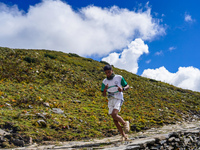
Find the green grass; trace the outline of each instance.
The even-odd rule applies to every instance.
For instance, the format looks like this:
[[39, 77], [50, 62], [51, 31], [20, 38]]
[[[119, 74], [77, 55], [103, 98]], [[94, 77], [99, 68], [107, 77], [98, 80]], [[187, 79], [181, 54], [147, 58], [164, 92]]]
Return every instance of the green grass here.
[[[90, 59], [81, 57], [76, 54], [68, 54], [60, 52], [44, 50], [32, 50], [12, 49], [0, 47], [0, 127], [4, 129], [8, 123], [12, 123], [11, 129], [15, 129], [21, 136], [31, 136], [36, 143], [45, 140], [65, 141], [72, 140], [78, 140], [101, 137], [112, 136], [110, 129], [116, 129], [112, 120], [108, 114], [107, 103], [107, 98], [102, 97], [100, 90], [102, 81], [105, 77], [102, 67], [107, 63], [105, 62], [100, 62]], [[135, 129], [131, 133], [153, 127], [157, 127], [166, 124], [172, 124], [178, 121], [183, 121], [183, 118], [187, 120], [191, 116], [199, 112], [200, 108], [200, 93], [175, 87], [171, 85], [150, 79], [141, 77], [126, 71], [114, 67], [114, 72], [123, 76], [131, 87], [124, 95], [125, 100], [120, 115], [125, 119], [130, 121], [131, 125], [135, 125]], [[36, 122], [42, 119], [38, 114], [39, 113], [46, 117], [47, 126], [45, 128]], [[64, 111], [64, 114], [56, 114], [52, 112], [52, 108], [59, 108]], [[44, 103], [49, 103], [49, 107], [44, 106]], [[9, 108], [8, 104], [12, 105]], [[8, 127], [6, 130], [10, 130]]]

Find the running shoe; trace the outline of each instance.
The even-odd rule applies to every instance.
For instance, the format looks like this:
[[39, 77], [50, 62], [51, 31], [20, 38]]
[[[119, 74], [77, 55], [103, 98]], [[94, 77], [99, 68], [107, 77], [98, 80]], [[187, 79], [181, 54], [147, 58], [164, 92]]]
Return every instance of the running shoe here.
[[125, 133], [127, 133], [131, 130], [130, 129], [129, 121], [126, 121], [125, 125], [124, 123], [124, 129]]

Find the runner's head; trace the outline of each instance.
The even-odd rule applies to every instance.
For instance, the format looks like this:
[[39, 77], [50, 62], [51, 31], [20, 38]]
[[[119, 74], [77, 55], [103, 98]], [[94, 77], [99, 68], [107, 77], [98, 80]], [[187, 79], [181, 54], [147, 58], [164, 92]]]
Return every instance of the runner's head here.
[[112, 67], [111, 65], [105, 65], [107, 66], [103, 66], [105, 67], [103, 68], [105, 73], [107, 77], [110, 77], [111, 76], [113, 72]]

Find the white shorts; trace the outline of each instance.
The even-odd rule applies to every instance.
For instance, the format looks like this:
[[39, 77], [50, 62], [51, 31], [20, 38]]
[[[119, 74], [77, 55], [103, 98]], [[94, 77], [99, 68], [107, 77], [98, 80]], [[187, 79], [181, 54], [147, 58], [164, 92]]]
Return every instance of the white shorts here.
[[109, 113], [110, 114], [112, 114], [113, 110], [114, 109], [120, 110], [118, 111], [120, 112], [122, 104], [123, 104], [123, 100], [119, 99], [112, 98], [114, 99], [109, 99], [108, 103]]

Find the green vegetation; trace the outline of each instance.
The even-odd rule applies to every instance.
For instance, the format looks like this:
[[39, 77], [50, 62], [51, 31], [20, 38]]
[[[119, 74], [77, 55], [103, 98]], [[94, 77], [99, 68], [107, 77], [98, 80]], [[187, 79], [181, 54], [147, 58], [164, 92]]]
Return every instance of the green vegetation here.
[[[100, 90], [102, 81], [105, 77], [103, 67], [107, 62], [100, 62], [90, 59], [81, 57], [76, 54], [68, 54], [60, 52], [44, 50], [29, 50], [0, 48], [0, 128], [7, 130], [13, 130], [18, 133], [23, 137], [27, 136], [32, 137], [34, 142], [40, 142], [46, 140], [64, 141], [71, 140], [80, 140], [99, 137], [112, 136], [116, 128], [111, 118], [108, 114], [107, 103], [107, 99], [102, 96]], [[124, 76], [131, 88], [124, 94], [125, 101], [120, 114], [125, 119], [130, 121], [132, 128], [132, 133], [149, 128], [161, 126], [165, 124], [170, 124], [189, 119], [194, 115], [198, 113], [200, 109], [200, 93], [181, 89], [168, 84], [145, 78], [117, 68], [113, 68], [115, 73]], [[65, 112], [59, 114], [54, 112], [56, 107]]]

